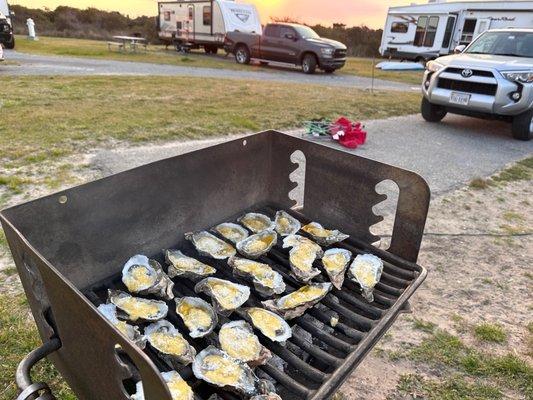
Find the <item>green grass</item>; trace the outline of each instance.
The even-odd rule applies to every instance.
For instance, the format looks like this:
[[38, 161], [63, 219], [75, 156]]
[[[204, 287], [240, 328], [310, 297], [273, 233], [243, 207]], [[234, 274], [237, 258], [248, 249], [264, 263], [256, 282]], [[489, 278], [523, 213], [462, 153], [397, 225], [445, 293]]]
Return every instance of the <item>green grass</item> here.
[[4, 186], [11, 190], [12, 192], [17, 193], [21, 193], [23, 185], [24, 185], [30, 182], [30, 180], [29, 179], [16, 176], [8, 176], [0, 175], [0, 187]]
[[[29, 41], [23, 36], [17, 36], [17, 50], [28, 53], [50, 55], [70, 56], [123, 61], [130, 61], [212, 68], [220, 68], [252, 71], [257, 70], [269, 72], [276, 71], [272, 68], [260, 66], [257, 62], [247, 66], [237, 64], [232, 55], [227, 57], [221, 54], [216, 56], [207, 56], [201, 51], [193, 51], [185, 56], [177, 53], [171, 47], [167, 50], [162, 45], [150, 45], [147, 52], [129, 53], [108, 50], [106, 41], [50, 37], [40, 37], [40, 41]], [[374, 72], [375, 78], [402, 82], [416, 85], [420, 85], [423, 73], [419, 71], [382, 71], [375, 68]], [[336, 73], [372, 77], [372, 59], [366, 58], [349, 57], [346, 66]], [[375, 63], [377, 64], [382, 59], [376, 59]]]
[[436, 326], [433, 322], [425, 321], [421, 319], [413, 318], [413, 327], [418, 330], [420, 330], [427, 333], [432, 333], [434, 330]]
[[506, 333], [501, 326], [487, 323], [483, 323], [474, 327], [474, 333], [476, 338], [480, 340], [488, 342], [501, 343], [505, 342], [507, 338], [507, 334]]
[[490, 183], [488, 180], [480, 178], [475, 178], [469, 183], [469, 187], [476, 190], [480, 190], [487, 189], [489, 186], [490, 188]]
[[510, 182], [524, 180], [529, 180], [533, 179], [533, 157], [529, 157], [502, 171], [491, 179], [497, 182]]

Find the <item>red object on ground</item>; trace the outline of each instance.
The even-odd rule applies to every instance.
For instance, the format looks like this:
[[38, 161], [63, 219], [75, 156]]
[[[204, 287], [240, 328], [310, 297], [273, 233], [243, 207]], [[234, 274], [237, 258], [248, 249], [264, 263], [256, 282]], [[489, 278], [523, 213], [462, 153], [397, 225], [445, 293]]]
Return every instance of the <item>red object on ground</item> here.
[[366, 139], [367, 132], [362, 129], [361, 123], [357, 122], [353, 122], [345, 117], [338, 118], [338, 120], [334, 122], [333, 126], [330, 131], [331, 136], [332, 135], [333, 139], [338, 141], [342, 145], [347, 148], [354, 149], [361, 145], [365, 143]]

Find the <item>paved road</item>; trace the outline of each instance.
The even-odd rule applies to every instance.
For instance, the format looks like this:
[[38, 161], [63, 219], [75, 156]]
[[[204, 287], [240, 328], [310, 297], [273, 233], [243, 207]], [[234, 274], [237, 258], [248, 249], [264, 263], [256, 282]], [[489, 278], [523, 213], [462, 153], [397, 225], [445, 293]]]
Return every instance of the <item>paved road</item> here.
[[[510, 125], [502, 122], [480, 120], [459, 116], [449, 115], [439, 124], [432, 124], [424, 122], [419, 114], [367, 122], [368, 142], [351, 153], [381, 161], [411, 170], [420, 174], [428, 181], [434, 195], [441, 194], [467, 183], [477, 177], [486, 177], [510, 163], [524, 158], [533, 153], [533, 141], [523, 142], [512, 139], [510, 132]], [[170, 157], [234, 138], [234, 136], [204, 141], [174, 143], [158, 146], [136, 147], [124, 150], [105, 150], [94, 155], [92, 162], [94, 167], [103, 171], [104, 175], [108, 175], [163, 158]], [[336, 143], [330, 144], [322, 140], [319, 142], [332, 146], [339, 147]], [[301, 132], [291, 132], [296, 135]]]
[[[35, 55], [6, 50], [5, 55], [6, 60], [15, 62], [0, 67], [0, 76], [5, 75], [88, 75], [179, 76], [202, 77], [236, 79], [247, 79], [265, 81], [286, 82], [360, 88], [361, 89], [370, 89], [372, 79], [368, 78], [337, 74], [329, 75], [324, 74], [306, 75], [298, 71], [272, 69], [267, 72], [208, 68], [189, 67], [149, 63], [129, 62], [68, 57]], [[375, 89], [384, 90], [419, 91], [418, 87], [401, 83], [381, 80], [375, 80], [374, 85]]]

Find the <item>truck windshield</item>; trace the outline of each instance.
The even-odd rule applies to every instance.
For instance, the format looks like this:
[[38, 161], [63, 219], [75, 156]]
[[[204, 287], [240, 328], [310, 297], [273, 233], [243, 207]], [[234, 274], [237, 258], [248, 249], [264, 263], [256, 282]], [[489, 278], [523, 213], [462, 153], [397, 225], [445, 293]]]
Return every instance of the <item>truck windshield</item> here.
[[517, 32], [508, 31], [504, 32], [486, 32], [478, 38], [466, 49], [465, 53], [476, 54], [486, 54], [519, 57], [524, 57], [533, 58], [533, 32]]
[[321, 37], [312, 29], [306, 26], [294, 26], [294, 27], [302, 39], [316, 39]]

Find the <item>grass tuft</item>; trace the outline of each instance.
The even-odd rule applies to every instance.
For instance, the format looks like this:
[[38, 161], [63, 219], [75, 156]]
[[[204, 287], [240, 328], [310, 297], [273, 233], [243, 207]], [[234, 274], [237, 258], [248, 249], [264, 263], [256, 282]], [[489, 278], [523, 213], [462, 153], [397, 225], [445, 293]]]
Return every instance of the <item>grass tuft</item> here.
[[483, 323], [474, 327], [474, 332], [475, 336], [480, 340], [490, 342], [498, 343], [502, 343], [506, 341], [507, 337], [506, 333], [501, 326], [488, 323]]
[[510, 182], [524, 180], [529, 180], [533, 179], [533, 157], [529, 157], [502, 171], [492, 179], [497, 182]]
[[481, 190], [486, 189], [490, 187], [490, 182], [487, 180], [480, 178], [475, 178], [469, 183], [469, 187], [476, 190]]

